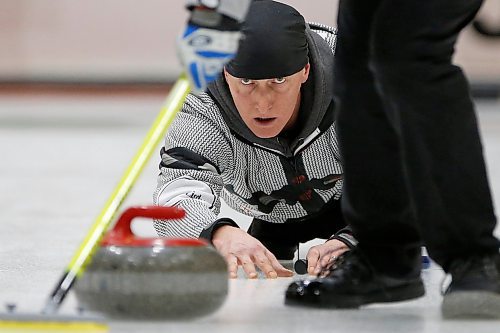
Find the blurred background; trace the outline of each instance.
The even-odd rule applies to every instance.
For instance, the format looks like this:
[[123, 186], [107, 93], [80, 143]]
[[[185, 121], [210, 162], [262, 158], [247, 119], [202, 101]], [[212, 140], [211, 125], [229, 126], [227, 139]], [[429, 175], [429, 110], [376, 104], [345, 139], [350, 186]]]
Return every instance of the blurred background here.
[[[187, 16], [181, 0], [149, 0], [140, 2], [133, 0], [91, 0], [79, 1], [51, 0], [0, 0], [0, 83], [43, 83], [162, 84], [173, 82], [180, 72], [174, 48], [174, 40], [184, 24]], [[497, 95], [500, 82], [500, 0], [486, 0], [476, 20], [477, 29], [471, 26], [462, 34], [456, 55], [456, 62], [462, 65], [471, 80], [475, 93], [482, 94], [487, 93]], [[307, 20], [335, 25], [337, 0], [283, 0], [299, 10]]]

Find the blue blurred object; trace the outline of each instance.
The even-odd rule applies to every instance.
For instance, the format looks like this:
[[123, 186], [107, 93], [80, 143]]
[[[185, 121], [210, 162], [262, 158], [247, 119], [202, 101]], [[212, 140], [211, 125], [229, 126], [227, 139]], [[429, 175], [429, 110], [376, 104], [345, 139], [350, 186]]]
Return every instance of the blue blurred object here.
[[431, 262], [430, 258], [426, 255], [422, 255], [422, 269], [427, 269], [431, 266]]

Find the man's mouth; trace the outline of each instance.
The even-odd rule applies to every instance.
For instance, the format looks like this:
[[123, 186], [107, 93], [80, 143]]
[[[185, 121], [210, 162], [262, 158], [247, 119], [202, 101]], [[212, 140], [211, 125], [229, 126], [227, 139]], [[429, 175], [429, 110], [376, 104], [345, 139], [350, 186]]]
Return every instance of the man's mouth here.
[[253, 119], [258, 123], [256, 124], [263, 125], [268, 125], [272, 123], [272, 122], [278, 118], [274, 117], [257, 117]]

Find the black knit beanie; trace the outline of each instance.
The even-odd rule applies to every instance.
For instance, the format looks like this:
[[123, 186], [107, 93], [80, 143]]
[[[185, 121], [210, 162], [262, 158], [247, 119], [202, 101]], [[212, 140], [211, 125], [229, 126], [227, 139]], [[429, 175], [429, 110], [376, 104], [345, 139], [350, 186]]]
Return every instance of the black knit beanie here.
[[240, 42], [238, 51], [235, 57], [226, 65], [226, 70], [234, 77], [258, 80], [289, 76], [301, 70], [308, 63], [308, 46], [305, 31], [305, 20], [298, 11], [286, 4], [268, 0], [253, 1], [250, 7], [246, 20], [242, 27], [243, 38]]

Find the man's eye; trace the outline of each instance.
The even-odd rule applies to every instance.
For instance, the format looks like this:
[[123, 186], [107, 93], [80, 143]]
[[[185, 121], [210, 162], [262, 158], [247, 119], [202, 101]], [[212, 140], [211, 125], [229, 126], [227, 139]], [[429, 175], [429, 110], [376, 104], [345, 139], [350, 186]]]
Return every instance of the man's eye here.
[[286, 78], [284, 77], [277, 77], [279, 78], [275, 78], [274, 81], [275, 83], [280, 84], [284, 83], [286, 80]]
[[244, 85], [249, 85], [253, 83], [254, 82], [250, 79], [244, 79], [246, 78], [242, 79], [241, 78], [241, 83]]

